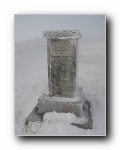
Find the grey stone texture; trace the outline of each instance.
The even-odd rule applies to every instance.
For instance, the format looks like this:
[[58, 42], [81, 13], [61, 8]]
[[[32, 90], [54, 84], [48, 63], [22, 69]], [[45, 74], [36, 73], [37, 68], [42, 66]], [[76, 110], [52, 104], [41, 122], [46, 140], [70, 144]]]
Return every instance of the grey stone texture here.
[[50, 112], [55, 111], [59, 113], [64, 112], [62, 113], [67, 113], [69, 112], [74, 114], [79, 117], [83, 116], [82, 115], [82, 89], [83, 88], [79, 87], [78, 94], [75, 98], [69, 98], [55, 97], [51, 97], [45, 93], [44, 92], [40, 98], [39, 97], [38, 104], [38, 114], [41, 114], [42, 115], [48, 112]]
[[67, 113], [69, 112], [74, 114], [79, 117], [83, 116], [82, 115], [81, 111], [82, 107], [81, 103], [79, 102], [68, 102], [56, 101], [52, 101], [40, 99], [39, 98], [38, 109], [39, 107], [38, 112], [40, 114], [45, 114], [45, 113], [54, 111], [60, 113]]
[[49, 96], [68, 97], [72, 98], [75, 97], [77, 89], [77, 57], [78, 45], [78, 41], [80, 37], [80, 32], [76, 30], [66, 30], [68, 31], [62, 30], [64, 31], [48, 31], [44, 32], [44, 36], [47, 37], [47, 47], [48, 65], [48, 80], [49, 92]]
[[83, 100], [82, 111], [82, 117], [87, 118], [87, 122], [83, 123], [79, 124], [81, 123], [71, 123], [71, 124], [80, 128], [89, 129], [93, 129], [93, 121], [91, 111], [91, 105], [89, 101], [85, 100]]
[[[83, 123], [71, 123], [71, 125], [73, 125], [79, 128], [88, 129], [93, 129], [93, 121], [91, 113], [91, 109], [90, 111], [91, 107], [91, 106], [89, 102], [90, 101], [83, 100], [82, 111], [83, 115], [81, 116], [87, 119], [87, 122]], [[43, 115], [38, 114], [38, 105], [37, 105], [25, 120], [25, 125], [28, 125], [30, 121], [31, 122], [43, 122]]]
[[43, 115], [38, 114], [38, 105], [36, 105], [36, 106], [33, 110], [25, 120], [25, 125], [28, 125], [29, 122], [42, 122], [43, 120]]

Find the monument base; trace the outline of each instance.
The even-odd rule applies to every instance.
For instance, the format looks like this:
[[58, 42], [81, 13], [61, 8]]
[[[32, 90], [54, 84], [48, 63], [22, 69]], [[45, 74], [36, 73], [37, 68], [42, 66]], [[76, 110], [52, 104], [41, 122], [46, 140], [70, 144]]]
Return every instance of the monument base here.
[[80, 128], [88, 129], [92, 129], [93, 127], [93, 122], [91, 113], [90, 108], [91, 110], [91, 106], [89, 102], [90, 101], [83, 100], [82, 95], [82, 88], [80, 87], [78, 87], [78, 90], [75, 98], [69, 98], [55, 97], [51, 97], [47, 96], [49, 95], [47, 90], [44, 91], [42, 95], [38, 100], [38, 103], [33, 110], [25, 120], [25, 125], [28, 125], [30, 121], [31, 122], [43, 122], [43, 117], [45, 113], [50, 112], [57, 111], [55, 112], [62, 113], [67, 113], [69, 112], [74, 114], [78, 117], [80, 117], [85, 118], [86, 122], [75, 123], [71, 123], [71, 124]]
[[40, 115], [47, 113], [45, 112], [50, 112], [54, 111], [59, 113], [63, 112], [61, 113], [67, 113], [69, 112], [74, 114], [78, 117], [81, 117], [82, 115], [82, 103], [83, 105], [82, 98], [82, 87], [78, 87], [77, 94], [76, 92], [76, 96], [75, 98], [71, 98], [57, 97], [50, 97], [48, 91], [49, 90], [45, 90], [40, 98], [39, 97], [38, 104], [38, 114], [42, 114]]
[[[82, 109], [82, 118], [84, 118], [88, 121], [81, 123], [83, 122], [77, 123], [71, 123], [71, 125], [73, 125], [79, 128], [88, 129], [93, 129], [93, 122], [91, 112], [90, 110], [91, 108], [89, 101], [84, 100], [83, 102]], [[33, 110], [25, 120], [25, 125], [28, 125], [30, 121], [31, 122], [43, 122], [43, 115], [38, 114], [38, 106], [37, 104]]]

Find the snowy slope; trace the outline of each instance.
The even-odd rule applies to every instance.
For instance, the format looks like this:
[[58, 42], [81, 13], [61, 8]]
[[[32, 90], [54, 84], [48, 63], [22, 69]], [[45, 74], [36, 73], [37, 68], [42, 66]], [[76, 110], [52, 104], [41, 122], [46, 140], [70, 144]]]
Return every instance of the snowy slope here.
[[[93, 126], [93, 130], [88, 130], [80, 129], [74, 126], [70, 125], [70, 121], [66, 118], [73, 118], [73, 114], [69, 114], [69, 117], [67, 116], [68, 114], [61, 114], [60, 116], [56, 113], [49, 113], [43, 123], [31, 123], [27, 129], [24, 128], [24, 120], [30, 113], [37, 103], [38, 99], [42, 92], [47, 86], [47, 79], [48, 81], [47, 72], [47, 53], [46, 40], [41, 38], [38, 38], [30, 40], [15, 43], [15, 134], [18, 135], [26, 134], [29, 135], [105, 135], [105, 119], [106, 121], [105, 114], [105, 53], [104, 44], [89, 45], [82, 47], [80, 42], [80, 49], [78, 57], [78, 66], [79, 64], [78, 73], [78, 85], [83, 87], [83, 94], [84, 98], [90, 101], [92, 106]], [[61, 120], [61, 115], [67, 117], [62, 119]], [[48, 117], [52, 116], [51, 119]]]

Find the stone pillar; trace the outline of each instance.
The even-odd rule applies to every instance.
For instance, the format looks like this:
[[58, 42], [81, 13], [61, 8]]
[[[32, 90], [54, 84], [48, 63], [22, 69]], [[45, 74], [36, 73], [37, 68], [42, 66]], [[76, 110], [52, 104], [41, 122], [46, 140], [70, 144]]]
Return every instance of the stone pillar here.
[[[75, 126], [87, 129], [88, 128], [92, 128], [93, 121], [92, 121], [90, 109], [90, 105], [88, 101], [84, 101], [82, 97], [82, 87], [78, 87], [77, 83], [78, 71], [77, 59], [79, 46], [79, 42], [80, 34], [78, 30], [66, 30], [64, 31], [46, 31], [45, 30], [44, 35], [47, 39], [47, 43], [48, 71], [48, 89], [50, 90], [44, 90], [41, 96], [39, 97], [37, 106], [35, 108], [31, 114], [27, 117], [26, 122], [27, 123], [30, 121], [41, 121], [41, 119], [45, 113], [54, 111], [60, 113], [72, 113], [76, 115], [77, 117], [81, 117], [84, 116], [85, 118], [83, 122], [83, 123], [70, 123]], [[86, 119], [87, 117], [87, 122], [84, 122]]]
[[82, 88], [77, 86], [77, 55], [79, 46], [78, 46], [80, 35], [79, 31], [75, 30], [66, 30], [64, 31], [46, 31], [45, 30], [44, 35], [47, 39], [47, 47], [48, 67], [48, 91], [46, 90], [44, 91], [38, 100], [38, 114], [44, 115], [46, 112], [50, 112], [55, 111], [60, 113], [61, 112], [67, 113], [68, 112], [74, 113], [77, 116], [81, 117], [82, 115], [82, 103], [83, 105], [82, 98]]
[[77, 90], [77, 58], [78, 46], [80, 35], [79, 31], [77, 30], [64, 30], [62, 31], [46, 31], [45, 30], [44, 35], [47, 39], [47, 44], [48, 70], [48, 74], [49, 96], [64, 97], [68, 97], [73, 98], [76, 96]]

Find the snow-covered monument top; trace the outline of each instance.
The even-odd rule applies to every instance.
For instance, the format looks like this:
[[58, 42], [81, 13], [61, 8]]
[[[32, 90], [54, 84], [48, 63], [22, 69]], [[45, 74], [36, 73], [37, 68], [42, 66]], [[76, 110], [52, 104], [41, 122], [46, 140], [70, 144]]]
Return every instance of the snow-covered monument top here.
[[53, 31], [44, 31], [43, 33], [44, 37], [51, 38], [64, 37], [76, 38], [80, 38], [81, 36], [79, 30], [57, 30]]

